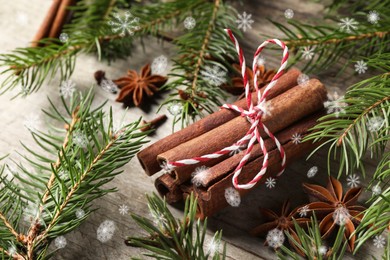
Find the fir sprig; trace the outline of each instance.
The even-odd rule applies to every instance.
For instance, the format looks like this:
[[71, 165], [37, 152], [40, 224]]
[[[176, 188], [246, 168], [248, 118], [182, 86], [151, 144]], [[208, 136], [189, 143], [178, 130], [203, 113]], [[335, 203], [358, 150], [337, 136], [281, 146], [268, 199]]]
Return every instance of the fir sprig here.
[[197, 200], [192, 193], [186, 200], [183, 219], [179, 220], [174, 217], [168, 208], [165, 202], [155, 194], [147, 197], [150, 214], [154, 220], [152, 221], [144, 217], [132, 214], [132, 217], [139, 226], [149, 234], [147, 238], [139, 237], [129, 237], [126, 241], [127, 245], [143, 248], [150, 252], [143, 255], [156, 259], [195, 260], [212, 259], [217, 260], [226, 258], [226, 245], [222, 246], [224, 251], [220, 252], [222, 232], [217, 231], [207, 247], [205, 241], [207, 226], [207, 218], [202, 225], [201, 220], [196, 220], [196, 216]]
[[[2, 165], [0, 177], [0, 249], [6, 258], [27, 259], [48, 259], [52, 254], [47, 252], [49, 244], [57, 237], [66, 234], [80, 225], [88, 216], [91, 212], [92, 201], [114, 190], [102, 186], [111, 181], [115, 176], [123, 171], [121, 167], [129, 161], [145, 142], [145, 133], [137, 132], [139, 121], [129, 124], [118, 129], [113, 124], [112, 111], [107, 116], [103, 111], [103, 105], [92, 108], [93, 95], [91, 90], [86, 96], [75, 94], [71, 99], [69, 104], [62, 98], [66, 113], [60, 113], [56, 106], [50, 101], [52, 106], [50, 111], [44, 112], [58, 123], [65, 124], [65, 129], [51, 128], [49, 132], [33, 131], [32, 135], [38, 146], [42, 148], [41, 153], [24, 145], [28, 154], [22, 157], [29, 163], [30, 169], [20, 162], [15, 162], [17, 169]], [[82, 210], [86, 213], [78, 219], [75, 214], [78, 210]], [[6, 167], [13, 177], [7, 176], [4, 171]]]

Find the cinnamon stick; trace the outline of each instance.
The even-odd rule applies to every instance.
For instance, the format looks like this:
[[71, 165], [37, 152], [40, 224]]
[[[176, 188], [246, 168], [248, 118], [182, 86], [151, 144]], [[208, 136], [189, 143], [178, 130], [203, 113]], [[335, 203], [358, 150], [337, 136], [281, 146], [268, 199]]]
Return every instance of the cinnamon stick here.
[[155, 186], [161, 197], [165, 197], [167, 202], [170, 204], [175, 203], [181, 200], [182, 200], [182, 191], [181, 191], [179, 186], [175, 183], [175, 179], [171, 177], [171, 176], [167, 174], [163, 174], [162, 176], [158, 177], [155, 181]]
[[39, 45], [39, 41], [44, 38], [48, 38], [53, 22], [56, 17], [57, 12], [61, 4], [61, 0], [53, 0], [51, 5], [39, 29], [35, 35], [32, 41], [31, 45], [32, 47], [36, 47]]
[[[177, 146], [182, 143], [186, 142], [207, 132], [239, 116], [236, 112], [226, 109], [222, 109], [218, 111], [175, 133], [166, 137], [144, 149], [137, 154], [137, 156], [146, 174], [150, 176], [156, 173], [161, 169], [156, 156]], [[301, 72], [296, 69], [291, 69], [278, 80], [274, 88], [269, 93], [268, 99], [271, 99], [288, 90], [297, 85], [297, 79]], [[246, 99], [238, 100], [234, 104], [245, 109], [247, 109]], [[256, 94], [252, 93], [252, 99], [256, 101]]]
[[[193, 188], [198, 198], [197, 218], [203, 219], [214, 214], [228, 205], [224, 195], [225, 189], [232, 187], [232, 180], [233, 172], [228, 175], [228, 176], [214, 184], [206, 190]], [[287, 165], [314, 149], [319, 144], [314, 144], [311, 142], [305, 142], [298, 145], [298, 146], [290, 141], [284, 147], [287, 157]], [[263, 155], [243, 167], [242, 173], [239, 177], [239, 183], [245, 183], [251, 180], [258, 172], [263, 159]], [[279, 172], [281, 159], [278, 150], [274, 150], [269, 153], [269, 164], [267, 172], [255, 187], [265, 182], [266, 178], [270, 176], [274, 176]], [[247, 190], [243, 189], [238, 191], [242, 197], [251, 190]], [[188, 193], [189, 189], [186, 190]]]
[[[312, 79], [303, 87], [297, 86], [267, 102], [268, 106], [272, 108], [271, 113], [263, 116], [262, 121], [270, 131], [274, 133], [279, 131], [299, 120], [324, 108], [322, 103], [327, 99], [326, 89], [322, 83], [316, 79]], [[251, 125], [246, 118], [239, 116], [201, 135], [158, 155], [157, 159], [161, 162], [166, 161], [175, 161], [194, 157], [212, 153], [218, 150], [233, 144], [245, 135]], [[198, 165], [189, 165], [176, 168], [172, 173], [178, 183], [183, 183], [191, 178], [191, 174]], [[268, 136], [260, 128], [261, 137]], [[213, 164], [209, 160], [208, 165]], [[215, 163], [219, 160], [213, 160]]]
[[75, 5], [76, 0], [62, 0], [57, 12], [56, 16], [51, 27], [49, 32], [48, 37], [53, 38], [57, 38], [62, 30], [63, 26], [68, 15], [69, 11], [68, 7]]

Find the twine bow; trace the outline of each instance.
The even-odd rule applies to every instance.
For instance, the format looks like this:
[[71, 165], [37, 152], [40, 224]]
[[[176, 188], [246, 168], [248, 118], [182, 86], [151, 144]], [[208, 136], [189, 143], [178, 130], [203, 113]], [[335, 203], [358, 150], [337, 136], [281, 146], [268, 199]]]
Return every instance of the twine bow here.
[[[232, 179], [233, 185], [236, 189], [251, 189], [262, 177], [266, 173], [268, 165], [268, 152], [264, 144], [264, 141], [259, 132], [259, 128], [263, 130], [275, 143], [282, 159], [281, 165], [281, 169], [277, 176], [279, 176], [284, 172], [286, 161], [286, 156], [283, 148], [278, 140], [261, 121], [262, 117], [266, 112], [266, 99], [270, 90], [274, 87], [278, 79], [283, 75], [287, 62], [289, 56], [287, 47], [284, 43], [277, 39], [270, 39], [265, 41], [259, 46], [254, 55], [253, 66], [254, 82], [254, 86], [257, 97], [257, 104], [255, 105], [252, 100], [252, 96], [250, 90], [250, 86], [246, 72], [246, 64], [243, 52], [237, 40], [230, 29], [225, 29], [234, 44], [239, 56], [241, 71], [245, 88], [245, 94], [248, 110], [239, 107], [231, 104], [225, 104], [221, 107], [239, 112], [241, 116], [246, 117], [251, 124], [250, 128], [245, 135], [238, 141], [232, 145], [210, 154], [200, 156], [189, 159], [185, 159], [177, 161], [167, 162], [165, 167], [170, 171], [177, 167], [193, 164], [195, 164], [219, 157], [246, 146], [246, 149], [243, 157], [236, 168]], [[274, 76], [263, 92], [262, 94], [259, 89], [257, 80], [258, 76], [258, 59], [263, 48], [270, 43], [276, 44], [283, 48], [283, 55], [280, 67], [278, 71]], [[242, 169], [249, 159], [256, 140], [258, 141], [263, 153], [263, 163], [261, 169], [252, 180], [245, 184], [238, 184], [238, 177]]]

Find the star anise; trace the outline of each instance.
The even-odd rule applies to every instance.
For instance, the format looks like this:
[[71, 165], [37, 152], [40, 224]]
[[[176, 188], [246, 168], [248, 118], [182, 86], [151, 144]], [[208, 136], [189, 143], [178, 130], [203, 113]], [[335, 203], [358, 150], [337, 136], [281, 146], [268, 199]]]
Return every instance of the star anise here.
[[[300, 240], [295, 230], [294, 220], [295, 218], [296, 223], [305, 228], [308, 222], [309, 223], [311, 219], [302, 217], [296, 216], [299, 211], [300, 207], [295, 208], [294, 210], [290, 211], [290, 203], [287, 199], [283, 205], [281, 211], [279, 215], [273, 211], [269, 209], [264, 208], [260, 208], [261, 214], [269, 221], [262, 224], [252, 229], [251, 234], [256, 235], [267, 234], [267, 232], [271, 230], [276, 228], [283, 231], [287, 231], [296, 241], [300, 241]], [[303, 252], [297, 248], [293, 241], [289, 241], [291, 246], [300, 254], [303, 255]], [[267, 242], [264, 243], [267, 244]]]
[[[222, 86], [225, 90], [234, 95], [239, 95], [244, 93], [245, 92], [245, 88], [242, 77], [241, 72], [241, 67], [237, 64], [233, 64], [233, 68], [234, 68], [237, 74], [237, 76], [232, 77], [232, 83], [231, 85], [225, 84]], [[264, 86], [269, 83], [272, 79], [276, 72], [275, 70], [266, 70], [264, 65], [260, 65], [259, 67], [258, 65], [258, 87], [260, 88]], [[246, 71], [251, 92], [254, 91], [254, 83], [253, 79], [254, 79], [253, 71], [248, 67], [246, 67]]]
[[364, 207], [356, 205], [359, 195], [361, 194], [362, 188], [352, 188], [343, 195], [343, 189], [341, 183], [336, 179], [330, 176], [327, 188], [317, 185], [303, 183], [303, 187], [306, 193], [308, 193], [310, 197], [316, 201], [307, 205], [309, 209], [314, 211], [318, 217], [322, 219], [319, 226], [323, 239], [330, 235], [337, 225], [344, 225], [345, 227], [344, 239], [348, 241], [349, 250], [353, 252], [356, 237], [355, 232], [355, 224], [357, 225], [360, 223], [363, 216]]
[[115, 101], [122, 102], [127, 105], [132, 100], [135, 106], [141, 105], [143, 98], [145, 92], [148, 97], [155, 95], [153, 94], [158, 91], [160, 87], [166, 83], [167, 79], [166, 77], [159, 75], [152, 75], [151, 70], [150, 64], [146, 64], [141, 70], [140, 75], [134, 70], [128, 70], [127, 75], [118, 79], [113, 81], [120, 89], [120, 93]]

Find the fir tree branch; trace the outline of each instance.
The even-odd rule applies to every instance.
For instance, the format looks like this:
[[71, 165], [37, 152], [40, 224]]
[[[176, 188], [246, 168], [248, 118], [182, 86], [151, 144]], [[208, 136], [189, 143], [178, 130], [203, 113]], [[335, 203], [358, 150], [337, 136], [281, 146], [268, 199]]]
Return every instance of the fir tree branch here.
[[17, 239], [21, 238], [20, 237], [19, 233], [15, 230], [13, 226], [4, 215], [0, 212], [0, 218], [1, 220], [4, 224], [15, 237]]

